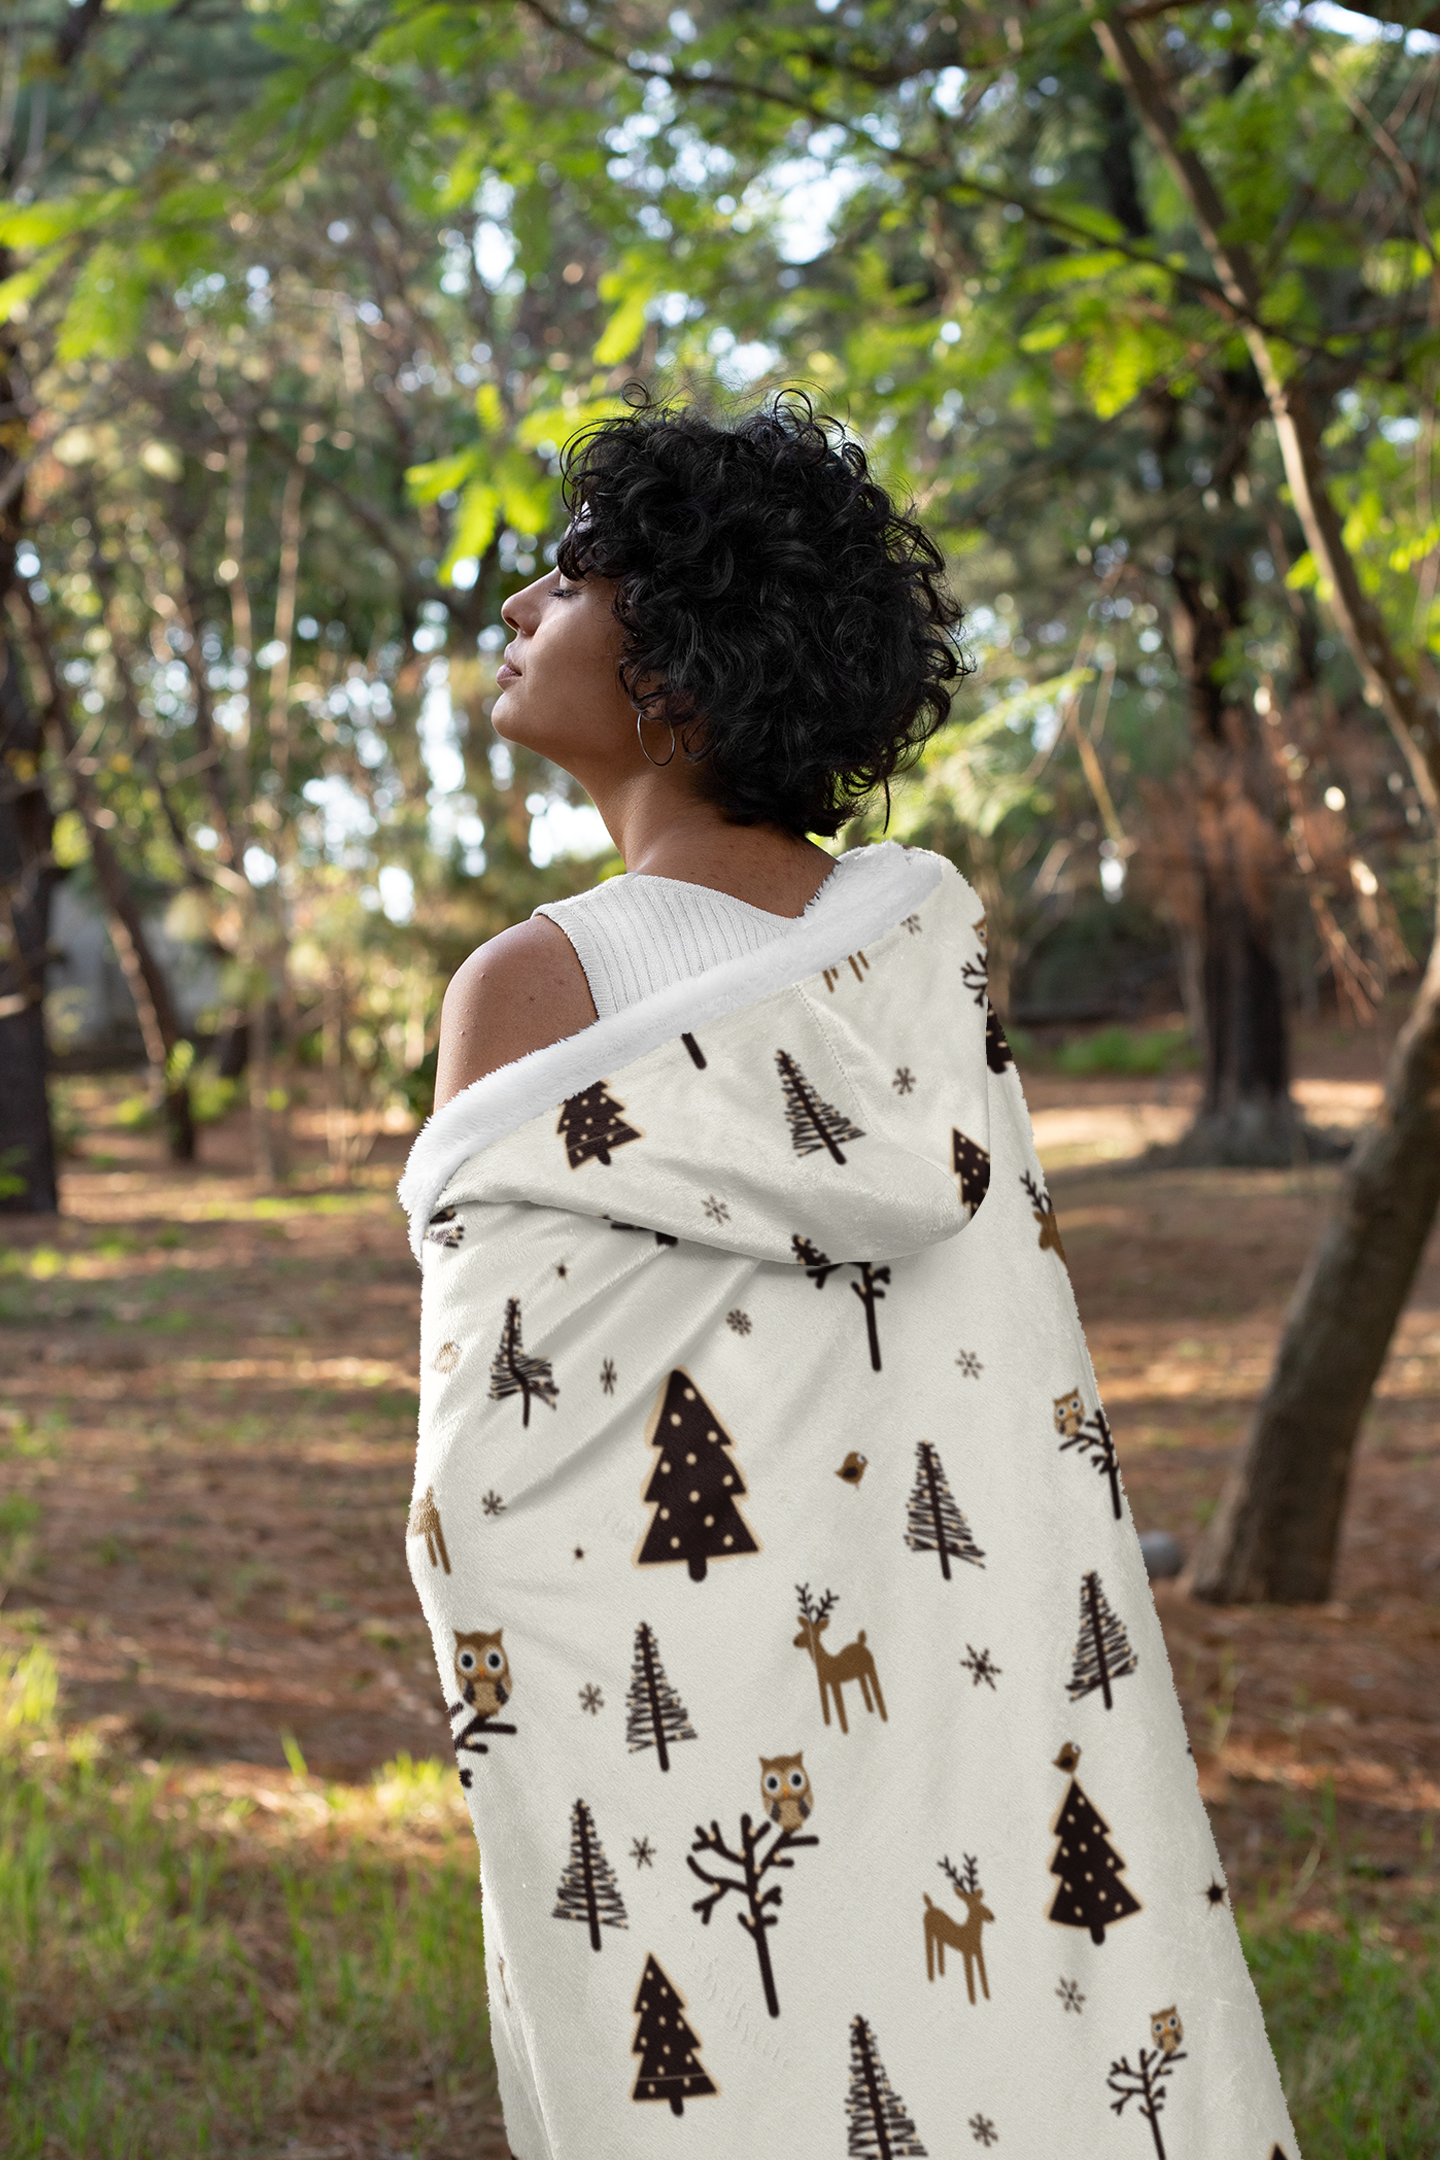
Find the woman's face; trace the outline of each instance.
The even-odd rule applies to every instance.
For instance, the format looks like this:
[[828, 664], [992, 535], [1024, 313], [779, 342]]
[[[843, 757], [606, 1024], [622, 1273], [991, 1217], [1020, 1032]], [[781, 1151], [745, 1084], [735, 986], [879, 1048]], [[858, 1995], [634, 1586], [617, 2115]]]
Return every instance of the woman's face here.
[[[501, 617], [514, 634], [498, 674], [500, 693], [491, 712], [496, 733], [548, 758], [590, 789], [622, 778], [644, 760], [637, 739], [635, 710], [617, 678], [623, 633], [612, 612], [614, 583], [592, 577], [574, 582], [553, 569], [511, 597], [502, 606]], [[662, 725], [648, 728], [657, 755], [666, 742]]]

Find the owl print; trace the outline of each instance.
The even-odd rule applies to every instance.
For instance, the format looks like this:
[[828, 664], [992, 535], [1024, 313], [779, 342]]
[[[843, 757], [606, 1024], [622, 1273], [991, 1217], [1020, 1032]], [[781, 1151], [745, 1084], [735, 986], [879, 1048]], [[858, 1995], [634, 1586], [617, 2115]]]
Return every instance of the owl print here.
[[798, 1831], [813, 1811], [813, 1793], [809, 1777], [803, 1766], [803, 1755], [799, 1753], [773, 1758], [760, 1758], [762, 1773], [762, 1799], [766, 1815], [785, 1832]]
[[511, 1673], [502, 1643], [503, 1630], [462, 1633], [456, 1630], [455, 1670], [462, 1700], [483, 1717], [494, 1716], [509, 1699], [512, 1692]]
[[1160, 2051], [1167, 2057], [1176, 2053], [1184, 2037], [1183, 2025], [1176, 2008], [1173, 2006], [1152, 2015], [1151, 2020], [1152, 2035]]
[[1084, 1417], [1083, 1401], [1080, 1390], [1076, 1388], [1054, 1399], [1054, 1415], [1056, 1430], [1064, 1438], [1073, 1438], [1080, 1434]]

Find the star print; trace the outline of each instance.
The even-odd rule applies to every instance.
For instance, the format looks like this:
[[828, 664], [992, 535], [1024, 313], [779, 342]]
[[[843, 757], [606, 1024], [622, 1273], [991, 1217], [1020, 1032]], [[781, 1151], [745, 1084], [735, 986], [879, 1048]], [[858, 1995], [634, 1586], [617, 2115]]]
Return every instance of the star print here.
[[965, 1377], [978, 1378], [983, 1369], [983, 1365], [974, 1352], [962, 1350], [954, 1361]]
[[576, 1561], [580, 1561], [584, 1559], [585, 1555], [583, 1548], [576, 1546], [574, 1550], [573, 1556]]
[[647, 1836], [646, 1838], [632, 1840], [631, 1857], [635, 1860], [637, 1868], [653, 1866], [654, 1850]]
[[1054, 1992], [1061, 1999], [1064, 2010], [1068, 2013], [1072, 2010], [1077, 2014], [1083, 2015], [1082, 2005], [1086, 1998], [1078, 1988], [1078, 1982], [1067, 1980], [1062, 1977], [1060, 1984]]
[[988, 1647], [977, 1653], [967, 1642], [968, 1657], [959, 1661], [962, 1668], [971, 1671], [973, 1684], [978, 1687], [982, 1681], [995, 1691], [995, 1678], [1002, 1675], [1002, 1669], [992, 1662]]
[[1201, 1894], [1206, 1897], [1209, 1905], [1213, 1907], [1224, 1903], [1226, 1898], [1226, 1890], [1223, 1884], [1213, 1879]]
[[752, 1323], [747, 1313], [736, 1307], [726, 1314], [726, 1324], [739, 1336], [748, 1336], [752, 1331]]
[[892, 1085], [901, 1096], [907, 1096], [913, 1091], [915, 1084], [914, 1076], [908, 1066], [900, 1066], [896, 1071], [892, 1080]]
[[482, 1510], [485, 1515], [493, 1517], [505, 1511], [505, 1504], [500, 1496], [492, 1489], [485, 1494], [482, 1501]]
[[558, 1277], [562, 1280], [568, 1279], [568, 1266], [566, 1262], [556, 1263], [556, 1272]]
[[611, 1359], [607, 1358], [603, 1362], [600, 1374], [600, 1383], [604, 1392], [608, 1395], [613, 1394], [615, 1389], [617, 1374], [615, 1365]]
[[976, 2117], [968, 2119], [975, 2141], [987, 2148], [998, 2142], [998, 2134], [992, 2121], [978, 2113]]
[[704, 1211], [708, 1218], [717, 1225], [722, 1225], [729, 1221], [730, 1213], [728, 1205], [713, 1195], [708, 1196], [704, 1204]]
[[603, 1707], [603, 1695], [598, 1686], [588, 1684], [578, 1692], [582, 1710], [596, 1716]]

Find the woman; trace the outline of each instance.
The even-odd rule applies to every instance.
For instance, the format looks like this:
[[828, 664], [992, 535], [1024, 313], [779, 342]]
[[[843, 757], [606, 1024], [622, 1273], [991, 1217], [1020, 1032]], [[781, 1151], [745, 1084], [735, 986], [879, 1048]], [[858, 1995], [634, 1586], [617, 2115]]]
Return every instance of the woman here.
[[950, 864], [888, 843], [832, 859], [819, 847], [944, 718], [958, 666], [939, 553], [871, 480], [863, 454], [792, 398], [729, 425], [649, 407], [588, 432], [568, 459], [569, 527], [554, 570], [511, 599], [495, 729], [569, 770], [593, 797], [628, 867], [626, 877], [541, 911], [474, 954], [446, 995], [437, 1104], [401, 1186], [424, 1271], [421, 1433], [410, 1546], [480, 1843], [493, 2040], [515, 2160], [738, 2155], [760, 2139], [792, 2160], [951, 2153], [1001, 2143], [1012, 2156], [1265, 2160], [1297, 2150], [1226, 1898], [1016, 1072], [986, 1001], [981, 909]]

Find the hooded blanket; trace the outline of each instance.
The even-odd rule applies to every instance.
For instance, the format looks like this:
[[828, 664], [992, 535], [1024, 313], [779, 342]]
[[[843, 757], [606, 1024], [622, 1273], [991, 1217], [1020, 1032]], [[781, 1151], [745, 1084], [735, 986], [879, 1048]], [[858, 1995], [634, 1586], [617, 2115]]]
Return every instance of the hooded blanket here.
[[948, 863], [889, 845], [873, 850], [836, 908], [804, 917], [766, 950], [668, 990], [476, 1083], [440, 1111], [417, 1141], [402, 1189], [423, 1271], [421, 1424], [408, 1554], [430, 1628], [479, 1844], [492, 2033], [515, 2160], [728, 2160], [762, 2146], [796, 2160], [945, 2155], [998, 2146], [1014, 2160], [1295, 2160], [1296, 2146], [1227, 1897], [1017, 1075], [987, 998], [981, 907]]

